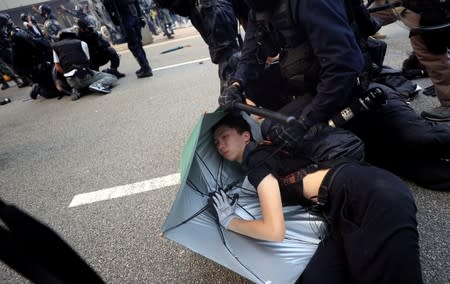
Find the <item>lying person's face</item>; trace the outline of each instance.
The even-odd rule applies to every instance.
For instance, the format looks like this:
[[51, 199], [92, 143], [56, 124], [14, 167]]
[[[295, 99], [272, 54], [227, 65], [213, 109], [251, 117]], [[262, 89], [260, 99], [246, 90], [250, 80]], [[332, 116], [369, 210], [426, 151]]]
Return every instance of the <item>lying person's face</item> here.
[[250, 133], [247, 131], [245, 131], [240, 135], [237, 130], [224, 125], [217, 128], [214, 133], [214, 142], [220, 155], [227, 160], [234, 162], [241, 162], [245, 148], [250, 140]]

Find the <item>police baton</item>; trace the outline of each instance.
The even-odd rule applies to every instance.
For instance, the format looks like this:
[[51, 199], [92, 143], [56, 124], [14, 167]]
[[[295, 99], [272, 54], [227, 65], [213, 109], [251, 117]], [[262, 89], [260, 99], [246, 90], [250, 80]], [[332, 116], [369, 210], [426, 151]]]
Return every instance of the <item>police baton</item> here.
[[252, 106], [243, 103], [235, 102], [232, 104], [232, 108], [235, 109], [248, 112], [252, 114], [258, 115], [267, 118], [269, 118], [276, 121], [287, 124], [292, 124], [296, 122], [296, 118], [293, 116], [288, 116], [281, 113], [269, 110], [264, 108]]

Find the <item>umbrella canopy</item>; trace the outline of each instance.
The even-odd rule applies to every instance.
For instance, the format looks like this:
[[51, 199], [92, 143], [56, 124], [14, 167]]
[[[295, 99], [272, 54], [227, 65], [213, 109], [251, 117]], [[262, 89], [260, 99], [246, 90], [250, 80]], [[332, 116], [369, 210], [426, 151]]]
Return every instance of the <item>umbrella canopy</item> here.
[[286, 225], [286, 234], [283, 242], [272, 242], [253, 239], [224, 229], [218, 223], [208, 202], [211, 193], [223, 188], [229, 196], [239, 193], [237, 214], [244, 219], [258, 219], [262, 216], [256, 191], [246, 179], [239, 165], [224, 160], [217, 152], [213, 141], [211, 128], [226, 115], [222, 111], [201, 116], [184, 149], [181, 164], [181, 185], [178, 193], [162, 229], [164, 236], [226, 267], [248, 279], [256, 283], [294, 283], [301, 274], [315, 251], [323, 233], [324, 225], [318, 218], [310, 214], [300, 206], [283, 207]]

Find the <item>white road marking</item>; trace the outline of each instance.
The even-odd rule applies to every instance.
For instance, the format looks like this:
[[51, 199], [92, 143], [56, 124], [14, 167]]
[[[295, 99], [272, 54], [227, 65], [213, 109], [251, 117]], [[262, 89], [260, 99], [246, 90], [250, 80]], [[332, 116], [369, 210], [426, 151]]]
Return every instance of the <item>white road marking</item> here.
[[69, 207], [74, 207], [87, 204], [118, 198], [131, 195], [154, 190], [162, 188], [179, 184], [180, 180], [180, 174], [178, 173], [173, 174], [148, 180], [131, 184], [123, 185], [91, 192], [75, 195], [70, 204]]
[[210, 57], [205, 57], [207, 58], [203, 58], [190, 61], [180, 63], [166, 66], [164, 66], [152, 69], [154, 71], [162, 70], [176, 67], [185, 65], [190, 64], [201, 62], [206, 60], [210, 60]]

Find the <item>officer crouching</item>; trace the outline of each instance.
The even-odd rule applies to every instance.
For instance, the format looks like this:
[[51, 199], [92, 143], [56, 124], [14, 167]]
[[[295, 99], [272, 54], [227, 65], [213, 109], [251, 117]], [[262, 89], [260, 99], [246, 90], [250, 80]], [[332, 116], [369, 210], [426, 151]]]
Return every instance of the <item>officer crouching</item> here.
[[90, 58], [89, 49], [87, 43], [78, 39], [75, 33], [70, 31], [63, 31], [59, 33], [59, 41], [53, 44], [53, 57], [56, 71], [63, 74], [66, 78], [68, 84], [72, 87], [71, 96], [71, 100], [78, 100], [82, 95], [82, 93], [86, 88], [90, 91], [105, 94], [110, 93], [113, 85], [117, 80], [116, 76], [107, 73], [94, 71], [89, 68], [90, 62]]

